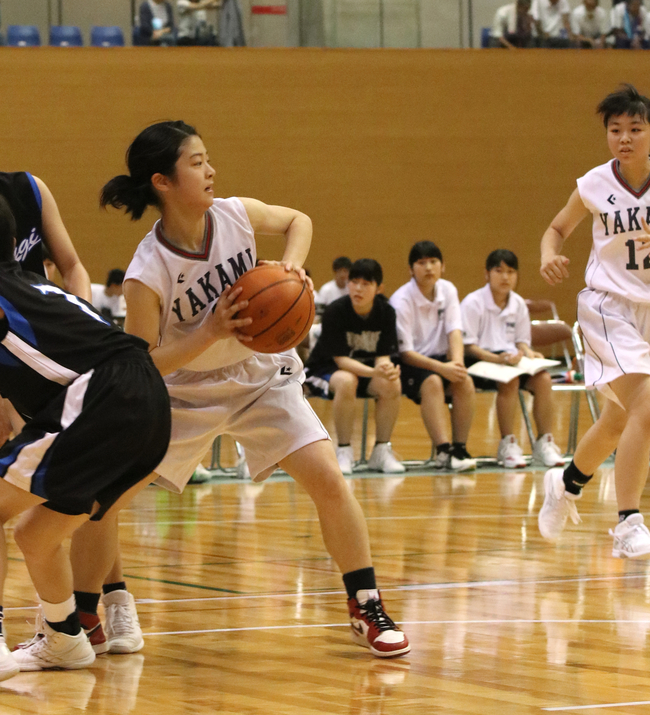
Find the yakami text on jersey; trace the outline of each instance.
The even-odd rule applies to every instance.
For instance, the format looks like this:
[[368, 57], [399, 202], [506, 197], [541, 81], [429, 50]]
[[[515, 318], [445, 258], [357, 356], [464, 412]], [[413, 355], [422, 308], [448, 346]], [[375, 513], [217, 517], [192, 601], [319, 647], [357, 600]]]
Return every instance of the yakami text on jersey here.
[[615, 235], [632, 231], [642, 231], [641, 218], [638, 213], [644, 208], [646, 213], [644, 217], [647, 223], [650, 224], [650, 206], [646, 207], [636, 206], [638, 207], [627, 208], [625, 211], [617, 210], [612, 213], [601, 213], [599, 214], [605, 230], [605, 236]]
[[[254, 266], [251, 249], [246, 249], [245, 253], [248, 259], [248, 267], [243, 252], [237, 253], [235, 257], [228, 257], [227, 262], [227, 267], [222, 263], [216, 264], [213, 269], [206, 271], [204, 275], [198, 278], [194, 284], [184, 290], [186, 298], [177, 297], [173, 302], [171, 309], [177, 317], [179, 322], [184, 322], [187, 316], [195, 317], [212, 303], [217, 300], [225, 288], [233, 285], [240, 276]], [[183, 283], [185, 279], [182, 273], [178, 282]], [[230, 271], [230, 276], [226, 269], [228, 267]], [[216, 287], [213, 282], [219, 283]]]

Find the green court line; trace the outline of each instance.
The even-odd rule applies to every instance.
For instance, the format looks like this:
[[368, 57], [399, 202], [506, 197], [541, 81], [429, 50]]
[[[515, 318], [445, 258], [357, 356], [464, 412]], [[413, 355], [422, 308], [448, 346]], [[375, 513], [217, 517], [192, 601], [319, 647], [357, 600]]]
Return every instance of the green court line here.
[[251, 595], [246, 592], [237, 591], [233, 590], [196, 584], [147, 577], [124, 574], [125, 577], [134, 579], [180, 586], [190, 588], [221, 592], [237, 595]]

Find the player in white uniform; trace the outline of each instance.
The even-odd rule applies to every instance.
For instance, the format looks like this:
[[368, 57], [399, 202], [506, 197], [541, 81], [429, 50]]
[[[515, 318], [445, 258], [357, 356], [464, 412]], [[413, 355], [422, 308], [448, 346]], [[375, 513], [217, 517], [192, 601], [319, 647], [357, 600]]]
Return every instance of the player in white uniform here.
[[607, 96], [597, 107], [606, 127], [608, 146], [615, 159], [592, 170], [580, 179], [567, 204], [551, 223], [541, 242], [541, 275], [552, 286], [567, 277], [569, 259], [561, 254], [563, 242], [590, 212], [593, 218], [593, 244], [585, 275], [587, 286], [578, 296], [578, 316], [585, 343], [585, 381], [588, 388], [598, 388], [607, 397], [601, 416], [580, 441], [572, 462], [565, 470], [551, 468], [544, 477], [545, 500], [539, 515], [539, 527], [544, 538], [555, 539], [560, 535], [569, 516], [577, 524], [579, 520], [575, 504], [584, 486], [601, 463], [616, 449], [615, 479], [620, 523], [610, 532], [614, 538], [613, 556], [634, 558], [650, 555], [650, 535], [639, 512], [641, 495], [647, 478], [650, 455], [650, 253], [650, 99], [642, 96], [630, 85], [624, 85], [620, 90]]
[[[303, 366], [294, 351], [272, 355], [254, 353], [237, 330], [250, 322], [233, 317], [247, 304], [236, 302], [240, 289], [231, 290], [237, 278], [256, 264], [255, 232], [283, 236], [286, 242], [282, 265], [304, 277], [302, 265], [311, 246], [311, 219], [297, 210], [267, 205], [252, 199], [213, 199], [214, 172], [201, 139], [193, 128], [181, 122], [163, 122], [146, 128], [133, 142], [128, 153], [129, 176], [117, 176], [104, 187], [101, 204], [124, 208], [137, 220], [149, 204], [157, 207], [162, 217], [140, 244], [126, 274], [124, 290], [127, 302], [126, 330], [147, 340], [152, 358], [165, 379], [172, 402], [172, 438], [169, 450], [157, 471], [159, 484], [180, 493], [217, 434], [229, 433], [243, 445], [253, 479], [264, 479], [279, 465], [306, 489], [316, 504], [326, 547], [341, 569], [346, 587], [354, 640], [380, 657], [401, 655], [409, 651], [408, 640], [384, 612], [372, 568], [368, 534], [363, 514], [340, 472], [330, 437], [302, 394]], [[101, 534], [95, 543], [101, 547]]]

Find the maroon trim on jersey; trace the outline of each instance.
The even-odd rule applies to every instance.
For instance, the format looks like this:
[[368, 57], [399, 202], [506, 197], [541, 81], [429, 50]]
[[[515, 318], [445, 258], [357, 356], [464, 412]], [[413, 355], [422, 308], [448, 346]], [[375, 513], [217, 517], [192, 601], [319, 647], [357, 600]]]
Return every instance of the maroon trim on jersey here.
[[205, 215], [206, 217], [206, 223], [202, 250], [196, 253], [182, 250], [169, 242], [165, 237], [162, 230], [162, 221], [158, 221], [155, 227], [155, 237], [163, 246], [172, 252], [185, 258], [197, 260], [207, 260], [210, 254], [214, 233], [214, 218], [208, 210]]
[[649, 190], [650, 186], [650, 176], [639, 192], [635, 191], [625, 180], [619, 172], [618, 167], [618, 160], [613, 159], [611, 163], [612, 169], [614, 175], [617, 180], [622, 186], [625, 189], [638, 199]]

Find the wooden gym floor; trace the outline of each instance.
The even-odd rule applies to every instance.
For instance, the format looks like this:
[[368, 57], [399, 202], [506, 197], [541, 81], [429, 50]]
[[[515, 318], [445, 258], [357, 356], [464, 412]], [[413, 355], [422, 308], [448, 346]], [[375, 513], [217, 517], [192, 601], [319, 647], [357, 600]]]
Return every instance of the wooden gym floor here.
[[[342, 580], [324, 549], [313, 504], [295, 484], [282, 476], [259, 486], [230, 479], [189, 487], [180, 497], [151, 486], [122, 517], [121, 540], [129, 589], [136, 595], [146, 646], [138, 655], [100, 656], [91, 668], [80, 671], [21, 674], [0, 685], [0, 715], [98, 713], [153, 715], [222, 713], [242, 715], [413, 714], [539, 715], [550, 712], [646, 715], [650, 712], [650, 659], [646, 644], [650, 625], [650, 580], [646, 563], [612, 559], [609, 530], [616, 516], [612, 467], [607, 464], [596, 476], [578, 506], [584, 523], [569, 529], [557, 546], [542, 541], [535, 522], [542, 498], [542, 470], [481, 470], [474, 476], [426, 473], [412, 468], [404, 478], [364, 474], [349, 481], [367, 516], [379, 579], [387, 609], [410, 635], [412, 654], [383, 662], [350, 642]], [[12, 643], [31, 635], [34, 600], [24, 564], [9, 535], [10, 571], [5, 602], [7, 639]], [[429, 448], [415, 409], [406, 402], [393, 444], [404, 458], [427, 457]], [[497, 446], [490, 427], [492, 395], [481, 395], [470, 451], [486, 455]], [[560, 395], [557, 438], [566, 441], [568, 401]], [[583, 404], [580, 432], [590, 423]], [[329, 405], [317, 407], [329, 420]]]

